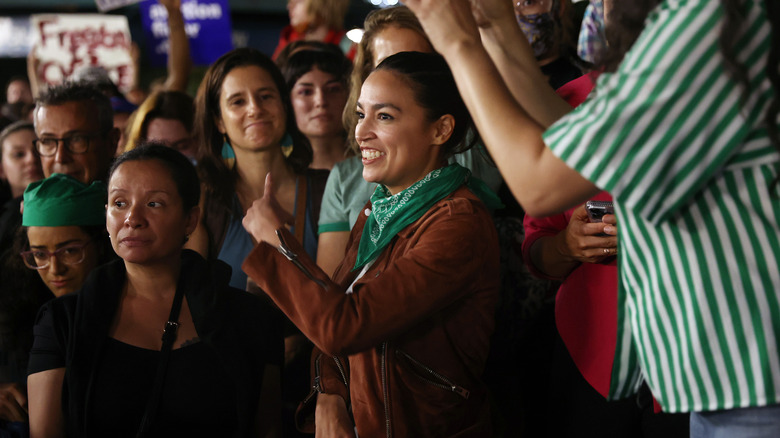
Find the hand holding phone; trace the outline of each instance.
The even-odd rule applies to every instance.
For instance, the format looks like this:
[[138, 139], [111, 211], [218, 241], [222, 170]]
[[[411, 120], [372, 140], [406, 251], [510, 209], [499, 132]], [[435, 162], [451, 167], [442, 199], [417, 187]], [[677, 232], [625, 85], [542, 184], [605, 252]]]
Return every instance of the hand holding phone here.
[[590, 221], [595, 223], [602, 222], [603, 215], [610, 214], [614, 215], [614, 207], [612, 201], [587, 201], [585, 207]]

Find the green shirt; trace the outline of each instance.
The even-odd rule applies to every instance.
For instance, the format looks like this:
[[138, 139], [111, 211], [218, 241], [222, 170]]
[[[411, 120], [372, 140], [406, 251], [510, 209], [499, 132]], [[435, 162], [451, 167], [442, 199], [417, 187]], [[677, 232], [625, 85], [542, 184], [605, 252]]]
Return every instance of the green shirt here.
[[571, 167], [614, 196], [619, 225], [619, 252], [618, 343], [612, 374], [611, 398], [626, 397], [645, 379], [666, 412], [703, 411], [780, 403], [780, 242], [780, 200], [771, 196], [769, 186], [777, 174], [780, 156], [769, 141], [763, 118], [774, 92], [764, 70], [770, 45], [770, 29], [763, 2], [748, 0], [743, 33], [734, 33], [740, 63], [747, 66], [751, 87], [744, 104], [739, 104], [743, 88], [725, 74], [717, 39], [724, 15], [718, 0], [666, 0], [648, 16], [645, 29], [616, 72], [599, 77], [595, 95], [544, 133], [545, 143]]

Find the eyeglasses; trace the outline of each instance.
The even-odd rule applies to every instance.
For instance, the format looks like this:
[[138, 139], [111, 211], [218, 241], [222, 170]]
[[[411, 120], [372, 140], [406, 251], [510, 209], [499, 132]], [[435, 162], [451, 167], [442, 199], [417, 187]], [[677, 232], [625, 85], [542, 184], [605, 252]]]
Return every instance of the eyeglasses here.
[[92, 241], [90, 240], [82, 244], [74, 244], [63, 247], [53, 252], [49, 252], [48, 250], [40, 249], [31, 250], [20, 252], [21, 257], [28, 268], [38, 270], [48, 268], [52, 256], [56, 256], [59, 262], [69, 265], [75, 265], [83, 262], [85, 255], [84, 248]]
[[33, 141], [33, 145], [40, 156], [50, 157], [56, 154], [60, 141], [70, 153], [77, 154], [83, 154], [88, 151], [90, 143], [90, 139], [99, 136], [99, 133], [91, 133], [89, 134], [76, 134], [68, 137], [58, 138], [50, 137], [37, 139]]

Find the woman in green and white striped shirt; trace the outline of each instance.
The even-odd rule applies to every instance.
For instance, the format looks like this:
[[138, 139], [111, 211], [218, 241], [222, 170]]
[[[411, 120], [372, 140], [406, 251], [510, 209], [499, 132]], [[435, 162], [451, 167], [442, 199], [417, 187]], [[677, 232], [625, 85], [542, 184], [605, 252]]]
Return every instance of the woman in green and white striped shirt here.
[[[666, 412], [692, 412], [692, 436], [743, 436], [745, 429], [762, 436], [780, 436], [780, 197], [776, 195], [780, 158], [779, 117], [780, 4], [775, 0], [644, 0], [616, 3], [609, 13], [608, 37], [620, 63], [599, 78], [594, 95], [574, 111], [561, 106], [539, 80], [528, 51], [509, 21], [509, 1], [476, 0], [473, 15], [468, 3], [455, 0], [411, 0], [406, 3], [416, 12], [435, 47], [449, 61], [461, 92], [500, 171], [527, 213], [537, 216], [558, 212], [584, 201], [601, 189], [612, 193], [620, 223], [618, 339], [610, 396], [615, 399], [632, 393], [644, 377]], [[768, 421], [739, 430], [735, 425], [750, 416]]]

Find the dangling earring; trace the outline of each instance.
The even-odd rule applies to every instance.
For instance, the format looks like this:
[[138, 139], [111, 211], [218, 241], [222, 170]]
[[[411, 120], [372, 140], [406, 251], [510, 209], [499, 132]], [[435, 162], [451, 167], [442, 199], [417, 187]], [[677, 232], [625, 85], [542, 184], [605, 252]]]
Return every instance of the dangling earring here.
[[223, 135], [224, 140], [223, 145], [221, 150], [221, 154], [223, 161], [228, 168], [228, 169], [232, 169], [235, 165], [235, 154], [233, 149], [228, 140], [228, 137], [225, 135]]
[[292, 154], [294, 146], [292, 136], [287, 132], [281, 141], [281, 149], [283, 154], [286, 159], [288, 157]]

